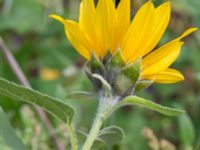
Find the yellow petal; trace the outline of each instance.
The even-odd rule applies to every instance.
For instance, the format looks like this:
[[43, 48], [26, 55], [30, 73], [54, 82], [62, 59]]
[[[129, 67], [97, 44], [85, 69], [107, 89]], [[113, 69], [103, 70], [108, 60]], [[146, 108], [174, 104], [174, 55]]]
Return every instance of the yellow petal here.
[[143, 59], [142, 64], [142, 74], [145, 75], [149, 75], [157, 73], [164, 70], [170, 66], [177, 58], [180, 52], [181, 48], [181, 46], [184, 44], [180, 40], [189, 34], [195, 31], [197, 29], [195, 28], [191, 28], [184, 32], [181, 36], [170, 42], [166, 44], [160, 48], [151, 53]]
[[65, 23], [65, 19], [64, 19], [61, 17], [57, 15], [53, 14], [51, 15], [49, 15], [49, 17], [54, 19], [58, 21], [63, 24]]
[[197, 28], [190, 28], [186, 30], [179, 38], [178, 38], [174, 40], [179, 40], [194, 32], [199, 29]]
[[108, 49], [109, 50], [113, 52], [115, 52], [114, 51], [116, 47], [115, 37], [116, 39], [115, 33], [116, 35], [115, 31], [117, 22], [117, 16], [114, 3], [113, 4], [113, 0], [99, 0], [97, 5], [95, 17], [96, 20], [95, 21], [98, 39], [100, 43], [101, 51], [101, 56], [104, 57]]
[[81, 4], [80, 5], [80, 11], [79, 24], [82, 29], [85, 30], [85, 31], [91, 39], [94, 38], [94, 20], [95, 8], [93, 0], [82, 0]]
[[68, 38], [73, 47], [84, 57], [88, 60], [90, 60], [91, 52], [92, 54], [93, 49], [92, 45], [87, 38], [87, 36], [86, 36], [84, 31], [80, 29], [79, 25], [77, 25], [79, 24], [73, 21], [67, 20], [65, 22], [65, 31]]
[[82, 26], [86, 28], [88, 27], [86, 26], [85, 25], [89, 24], [94, 16], [95, 12], [95, 10], [94, 1], [92, 0], [82, 0], [80, 6], [80, 13], [79, 20], [80, 26]]
[[131, 20], [130, 16], [131, 12], [130, 11], [130, 0], [121, 0], [117, 8], [118, 25], [117, 33], [118, 31], [117, 40], [117, 45], [118, 43], [120, 48], [120, 42], [123, 37], [128, 29], [130, 25], [130, 18]]
[[150, 37], [152, 35], [150, 34], [153, 26], [154, 21], [155, 9], [151, 1], [149, 1], [143, 5], [137, 13], [126, 34], [122, 41], [122, 49], [125, 59], [128, 61], [132, 60], [132, 61], [137, 59], [139, 57], [138, 53], [142, 44], [143, 46]]
[[59, 16], [55, 15], [50, 15], [51, 18], [55, 19], [60, 22], [64, 24], [65, 30], [66, 36], [67, 34], [68, 39], [72, 45], [79, 53], [81, 55], [88, 60], [90, 59], [90, 55], [91, 55], [93, 49], [92, 45], [88, 39], [88, 38], [83, 30], [79, 27], [78, 23], [70, 20], [66, 20]]
[[157, 73], [161, 71], [162, 71], [167, 68], [176, 60], [180, 53], [181, 47], [183, 44], [183, 42], [174, 42], [174, 43], [164, 47], [162, 47], [151, 54], [149, 56], [145, 57], [142, 63], [142, 69], [143, 67], [142, 74], [145, 75], [149, 75]]
[[88, 39], [92, 45], [94, 52], [96, 55], [97, 56], [99, 55], [98, 48], [98, 41], [96, 36], [94, 20], [95, 10], [94, 1], [92, 0], [82, 0], [82, 1], [80, 5], [80, 9], [79, 24], [80, 28], [86, 33], [88, 34], [86, 35]]
[[139, 55], [141, 55], [143, 56], [150, 52], [158, 43], [165, 31], [169, 23], [170, 17], [170, 11], [171, 13], [170, 6], [170, 2], [167, 2], [163, 4], [156, 8], [155, 13], [154, 23], [152, 32], [150, 37], [143, 46], [141, 46], [140, 50], [141, 50]]
[[169, 68], [157, 74], [148, 76], [144, 76], [142, 77], [143, 79], [152, 80], [156, 82], [157, 83], [167, 84], [174, 83], [184, 80], [184, 77], [179, 71], [172, 69]]

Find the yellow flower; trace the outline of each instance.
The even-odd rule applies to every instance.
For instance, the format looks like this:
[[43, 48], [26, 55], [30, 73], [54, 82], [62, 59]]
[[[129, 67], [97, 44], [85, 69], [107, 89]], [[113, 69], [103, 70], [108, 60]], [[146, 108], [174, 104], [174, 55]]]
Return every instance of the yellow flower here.
[[113, 54], [118, 49], [120, 49], [125, 62], [127, 64], [135, 62], [138, 58], [142, 58], [141, 72], [140, 79], [145, 80], [152, 80], [158, 83], [174, 83], [183, 80], [184, 78], [182, 74], [176, 70], [170, 68], [171, 64], [176, 60], [180, 52], [183, 43], [181, 40], [188, 35], [198, 29], [196, 28], [191, 28], [185, 31], [182, 35], [159, 48], [151, 52], [156, 46], [160, 40], [170, 20], [170, 2], [166, 2], [157, 7], [156, 8], [150, 0], [141, 7], [136, 14], [132, 22], [130, 19], [130, 0], [121, 0], [117, 8], [116, 9], [113, 0], [99, 0], [96, 8], [93, 0], [82, 0], [80, 7], [80, 12], [79, 23], [71, 20], [66, 20], [56, 15], [49, 15], [53, 18], [64, 24], [66, 35], [73, 46], [82, 56], [88, 60], [90, 60], [91, 54], [94, 53], [97, 58], [103, 59], [109, 50]]

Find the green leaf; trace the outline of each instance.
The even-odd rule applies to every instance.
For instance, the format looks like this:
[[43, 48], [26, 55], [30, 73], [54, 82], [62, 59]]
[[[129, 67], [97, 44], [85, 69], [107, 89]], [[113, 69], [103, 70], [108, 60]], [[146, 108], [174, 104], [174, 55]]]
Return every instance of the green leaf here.
[[[14, 30], [19, 33], [26, 33], [32, 31], [41, 31], [44, 27], [44, 16], [46, 19], [46, 17], [42, 8], [35, 0], [11, 0], [9, 6], [10, 7], [9, 14], [5, 14], [5, 15], [1, 17], [0, 30], [2, 31], [10, 29]], [[38, 27], [38, 22], [40, 22], [40, 24]], [[26, 18], [26, 21], [24, 21], [24, 18]], [[10, 19], [11, 18], [13, 19]]]
[[149, 100], [147, 100], [143, 98], [135, 96], [129, 96], [127, 97], [114, 106], [110, 111], [110, 112], [107, 113], [106, 117], [109, 117], [114, 111], [123, 106], [131, 105], [135, 105], [140, 106], [147, 108], [151, 110], [153, 110], [165, 115], [170, 116], [176, 116], [181, 115], [185, 113], [185, 111], [176, 109], [163, 106], [155, 103]]
[[115, 144], [123, 140], [124, 136], [124, 133], [122, 129], [116, 126], [110, 126], [105, 128], [104, 128], [101, 130], [99, 132], [97, 137], [98, 141], [102, 141], [106, 146], [110, 146]]
[[0, 79], [0, 95], [8, 97], [14, 100], [17, 100], [27, 102], [33, 104], [35, 104], [41, 107], [48, 112], [53, 115], [57, 117], [66, 123], [71, 123], [74, 114], [74, 110], [72, 107], [65, 103], [60, 100], [57, 99], [41, 93], [37, 91], [30, 89], [24, 87], [13, 83], [1, 78]]
[[194, 127], [191, 120], [187, 114], [185, 115], [183, 115], [178, 118], [179, 126], [179, 134], [182, 145], [187, 146], [192, 146], [194, 144], [195, 138], [195, 132]]
[[75, 100], [80, 99], [88, 99], [86, 100], [91, 99], [96, 99], [97, 95], [96, 95], [93, 93], [91, 93], [83, 91], [78, 91], [70, 93], [64, 98], [69, 99], [77, 99]]
[[199, 150], [200, 148], [200, 137], [198, 137], [195, 144], [194, 149], [195, 150]]
[[27, 149], [22, 142], [18, 137], [15, 132], [11, 125], [10, 126], [9, 120], [8, 120], [6, 115], [1, 107], [0, 108], [0, 134], [1, 136], [4, 140], [8, 146], [9, 147], [13, 150], [27, 150]]
[[[83, 147], [82, 146], [87, 138], [88, 134], [82, 131], [78, 131], [76, 132], [78, 143], [79, 143], [79, 147]], [[95, 139], [95, 140], [92, 147], [96, 149], [99, 149], [105, 146], [105, 145], [104, 141], [102, 141], [99, 139]]]
[[78, 143], [82, 145], [85, 141], [88, 135], [86, 135], [88, 134], [82, 131], [78, 130], [77, 132], [76, 130], [76, 134], [78, 142]]
[[[99, 149], [105, 146], [111, 146], [123, 140], [124, 136], [124, 131], [120, 128], [116, 126], [108, 126], [110, 127], [106, 127], [100, 130], [94, 143], [92, 147], [98, 149]], [[78, 131], [77, 134], [77, 138], [79, 142], [79, 144], [83, 144], [86, 139], [88, 135], [86, 133], [82, 131]]]

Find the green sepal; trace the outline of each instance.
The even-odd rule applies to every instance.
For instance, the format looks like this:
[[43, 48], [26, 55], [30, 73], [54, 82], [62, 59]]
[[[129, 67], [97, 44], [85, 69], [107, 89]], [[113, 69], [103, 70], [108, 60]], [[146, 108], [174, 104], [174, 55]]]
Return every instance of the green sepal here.
[[148, 80], [141, 80], [136, 84], [135, 91], [137, 92], [145, 89], [152, 85], [154, 81]]
[[99, 79], [94, 78], [92, 73], [88, 70], [86, 69], [88, 68], [84, 68], [84, 71], [88, 78], [91, 82], [95, 90], [98, 91], [102, 89], [102, 85], [101, 81], [97, 80]]
[[116, 95], [123, 95], [130, 90], [131, 90], [131, 88], [135, 85], [131, 83], [133, 82], [123, 74], [119, 74], [119, 75], [116, 80], [114, 88], [116, 89], [114, 90]]
[[121, 49], [117, 49], [115, 53], [112, 57], [109, 63], [111, 63], [109, 64], [113, 66], [116, 67], [114, 66], [120, 67], [120, 68], [125, 66], [125, 63], [123, 57], [121, 53]]
[[106, 74], [105, 73], [105, 69], [103, 65], [99, 59], [98, 59], [93, 53], [91, 57], [90, 64], [91, 72], [94, 73], [102, 75]]
[[117, 78], [121, 70], [125, 65], [125, 63], [122, 56], [121, 51], [120, 49], [117, 49], [114, 55], [106, 62], [105, 67], [107, 71], [106, 74], [106, 78], [111, 85], [112, 86], [114, 85]]
[[104, 90], [104, 94], [109, 95], [111, 94], [112, 90], [111, 86], [110, 85], [104, 78], [104, 77], [98, 74], [92, 74], [92, 77], [98, 80], [102, 83], [102, 89]]
[[109, 62], [112, 57], [112, 55], [110, 51], [111, 50], [108, 50], [105, 56], [102, 61], [102, 62], [104, 65], [108, 63], [106, 62]]
[[131, 64], [130, 64], [126, 66], [122, 69], [117, 77], [115, 85], [116, 93], [116, 94], [125, 96], [133, 93], [135, 89], [135, 85], [136, 83], [139, 79], [140, 73], [140, 69], [141, 59], [138, 59], [135, 63]]
[[124, 68], [123, 68], [121, 72], [123, 73], [121, 74], [123, 74], [128, 78], [131, 80], [132, 84], [135, 84], [139, 78], [140, 74], [141, 59], [138, 59], [135, 63], [128, 65]]

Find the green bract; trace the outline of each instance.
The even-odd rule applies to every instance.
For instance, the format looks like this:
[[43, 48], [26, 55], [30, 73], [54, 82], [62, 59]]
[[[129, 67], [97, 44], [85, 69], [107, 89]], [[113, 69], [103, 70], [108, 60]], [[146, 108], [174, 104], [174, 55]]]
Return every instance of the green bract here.
[[[140, 78], [141, 64], [141, 59], [138, 59], [135, 63], [127, 64], [125, 62], [122, 56], [121, 51], [120, 49], [117, 49], [115, 54], [113, 56], [109, 53], [107, 53], [106, 57], [102, 60], [99, 59], [93, 55], [91, 56], [91, 60], [87, 63], [85, 71], [90, 81], [91, 81], [97, 92], [103, 92], [103, 85], [99, 78], [93, 76], [93, 74], [96, 74], [107, 82], [111, 88], [111, 94], [114, 96], [119, 97], [119, 99], [121, 99], [127, 96], [132, 95], [133, 95], [136, 89], [138, 91], [143, 89], [147, 87], [142, 85], [143, 82]], [[152, 81], [151, 81], [147, 83], [152, 83]]]

